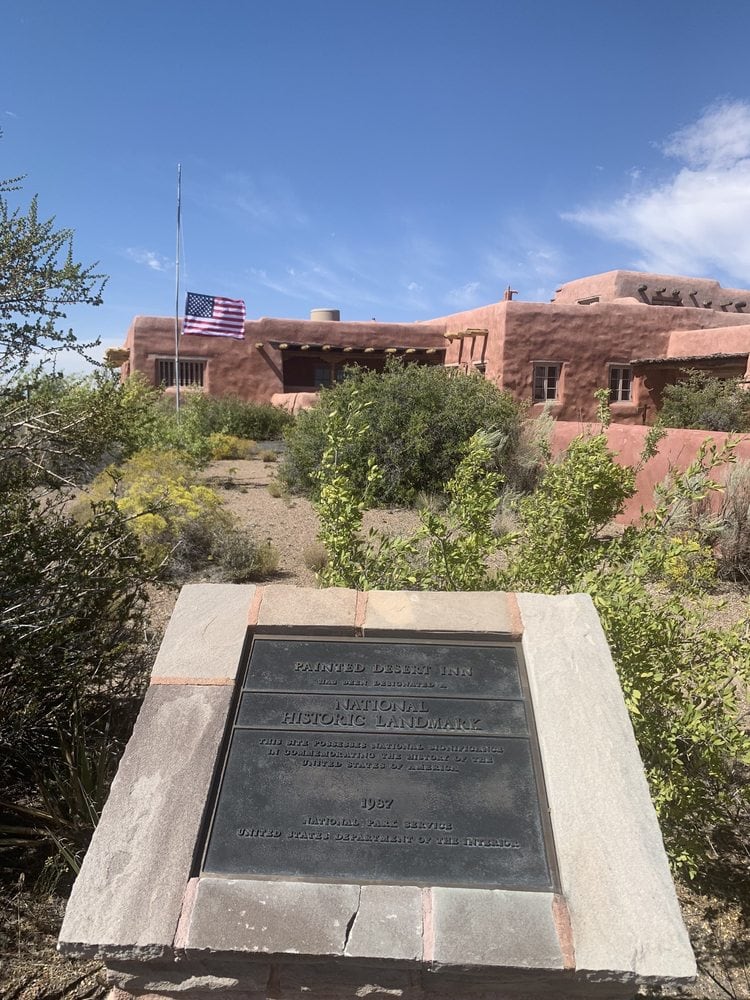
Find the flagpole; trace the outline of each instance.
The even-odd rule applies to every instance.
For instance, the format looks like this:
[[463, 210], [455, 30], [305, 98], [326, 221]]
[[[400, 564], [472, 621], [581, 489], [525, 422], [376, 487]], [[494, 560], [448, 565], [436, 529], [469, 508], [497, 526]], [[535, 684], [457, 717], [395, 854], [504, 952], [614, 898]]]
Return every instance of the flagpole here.
[[175, 290], [175, 389], [176, 413], [179, 421], [180, 409], [180, 368], [179, 345], [180, 340], [179, 323], [180, 267], [181, 206], [181, 164], [177, 164], [177, 201], [176, 234]]

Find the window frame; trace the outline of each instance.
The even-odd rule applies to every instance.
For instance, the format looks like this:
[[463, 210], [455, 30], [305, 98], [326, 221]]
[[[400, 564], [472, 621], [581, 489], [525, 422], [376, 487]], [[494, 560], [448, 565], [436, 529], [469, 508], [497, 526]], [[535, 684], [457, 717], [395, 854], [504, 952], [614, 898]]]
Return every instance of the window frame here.
[[[562, 398], [562, 390], [563, 362], [551, 361], [533, 361], [532, 366], [532, 403], [537, 404], [545, 404], [553, 402], [560, 402]], [[553, 395], [550, 395], [550, 379], [554, 380]], [[544, 369], [544, 374], [540, 376], [539, 373]], [[539, 385], [542, 393], [537, 391]], [[554, 375], [549, 374], [554, 370]]]
[[[634, 403], [633, 369], [632, 365], [620, 362], [613, 362], [608, 364], [608, 380], [609, 400], [610, 404], [630, 404]], [[627, 372], [627, 387], [623, 390], [623, 372]], [[627, 392], [627, 397], [623, 396], [623, 391]], [[615, 373], [619, 373], [617, 377], [615, 379]]]
[[[179, 360], [179, 389], [197, 388], [205, 392], [208, 359], [195, 357], [181, 358]], [[157, 385], [163, 385], [167, 389], [176, 389], [175, 366], [175, 357], [162, 356], [154, 358], [156, 369], [155, 376]], [[162, 377], [165, 369], [169, 372], [168, 379]], [[197, 379], [190, 377], [197, 373], [201, 376]]]

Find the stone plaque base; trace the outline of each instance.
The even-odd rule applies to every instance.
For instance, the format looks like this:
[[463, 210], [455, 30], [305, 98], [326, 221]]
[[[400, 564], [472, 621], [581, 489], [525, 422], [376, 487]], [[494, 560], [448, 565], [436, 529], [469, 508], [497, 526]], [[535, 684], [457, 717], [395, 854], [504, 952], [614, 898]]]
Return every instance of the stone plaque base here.
[[[67, 908], [58, 947], [68, 957], [101, 957], [107, 968], [114, 997], [269, 1000], [339, 1000], [375, 996], [471, 1000], [543, 997], [630, 997], [646, 982], [671, 990], [694, 979], [695, 966], [617, 676], [594, 607], [586, 596], [397, 593], [195, 584], [183, 589], [156, 661], [149, 690]], [[407, 823], [451, 823], [460, 833], [408, 826], [422, 836], [453, 836], [459, 843], [423, 844], [432, 850], [403, 855], [377, 840], [369, 856], [358, 841], [305, 840], [294, 833], [341, 830], [354, 816], [361, 824], [346, 829], [407, 834]], [[325, 665], [370, 662], [350, 655], [375, 642], [402, 650], [377, 664], [413, 665], [409, 694], [375, 686], [376, 669], [365, 684], [316, 684], [315, 678], [348, 674]], [[429, 687], [441, 673], [420, 669], [433, 660], [404, 659], [418, 644], [480, 648], [467, 688]], [[294, 759], [467, 766], [467, 770], [414, 772], [392, 793], [377, 769], [297, 766]], [[543, 827], [524, 875], [484, 858], [506, 849], [464, 842], [519, 843], [534, 827], [536, 811]], [[295, 669], [292, 684], [272, 642], [327, 642], [332, 656], [296, 657], [292, 664], [324, 664], [323, 669]], [[513, 649], [526, 665], [521, 691], [505, 668], [486, 668], [493, 648]], [[285, 831], [287, 842], [307, 843], [312, 849], [273, 849], [275, 838], [237, 834], [263, 829]], [[380, 802], [399, 799], [390, 825], [366, 825]], [[269, 652], [255, 673], [245, 673], [252, 642]], [[312, 746], [333, 724], [337, 746]], [[505, 750], [509, 767], [492, 765], [492, 748]], [[440, 732], [418, 737], [411, 751], [412, 730], [427, 730], [434, 721]], [[232, 754], [233, 739], [251, 744]], [[393, 718], [396, 737], [380, 722]], [[245, 852], [247, 839], [262, 845]]]

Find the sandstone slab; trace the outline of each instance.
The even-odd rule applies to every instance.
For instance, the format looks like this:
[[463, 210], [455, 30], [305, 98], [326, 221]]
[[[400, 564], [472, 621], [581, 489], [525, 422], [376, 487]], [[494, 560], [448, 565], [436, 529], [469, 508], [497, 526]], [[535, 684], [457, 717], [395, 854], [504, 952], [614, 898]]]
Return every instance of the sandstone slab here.
[[110, 795], [70, 897], [57, 946], [67, 956], [117, 958], [156, 958], [170, 954], [201, 822], [207, 802], [211, 778], [230, 703], [231, 691], [228, 687], [178, 686], [150, 686], [131, 738], [111, 788]]
[[553, 918], [553, 897], [552, 893], [438, 887], [432, 890], [432, 917], [434, 929], [434, 963], [436, 967], [447, 966], [513, 968], [547, 970], [563, 970], [563, 958]]
[[360, 887], [356, 885], [212, 878], [205, 877], [200, 880], [187, 934], [186, 947], [188, 955], [209, 952], [223, 952], [267, 954], [343, 955], [349, 926], [359, 907]]
[[412, 886], [366, 885], [361, 888], [359, 904], [348, 934], [344, 954], [351, 958], [386, 959], [393, 961], [421, 961], [423, 950], [423, 917], [422, 890]]
[[189, 584], [182, 587], [152, 670], [152, 681], [163, 682], [167, 679], [192, 680], [233, 680], [236, 676], [247, 629], [247, 615], [256, 589], [254, 585], [212, 584]]
[[273, 634], [291, 630], [314, 635], [336, 634], [345, 636], [354, 635], [357, 591], [335, 588], [322, 589], [300, 588], [288, 585], [269, 585], [262, 588], [262, 597], [255, 626], [257, 634]]
[[524, 626], [523, 646], [532, 696], [563, 893], [568, 906], [575, 945], [576, 968], [581, 973], [648, 982], [652, 977], [677, 983], [690, 981], [696, 974], [695, 962], [680, 912], [648, 786], [610, 650], [591, 599], [585, 595], [548, 596], [520, 594], [518, 600]]
[[514, 595], [497, 592], [465, 593], [413, 592], [395, 592], [372, 590], [365, 595], [367, 600], [362, 633], [370, 637], [411, 635], [457, 637], [464, 634], [484, 639], [518, 638], [520, 627]]

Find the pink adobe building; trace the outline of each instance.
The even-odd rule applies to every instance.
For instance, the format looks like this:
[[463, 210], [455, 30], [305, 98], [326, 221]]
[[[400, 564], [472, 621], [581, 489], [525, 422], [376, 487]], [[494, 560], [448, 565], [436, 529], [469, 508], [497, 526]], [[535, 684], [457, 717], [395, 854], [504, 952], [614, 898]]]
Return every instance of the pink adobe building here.
[[[750, 290], [728, 289], [711, 280], [617, 270], [573, 281], [559, 287], [551, 303], [515, 301], [509, 289], [501, 302], [419, 323], [341, 322], [337, 310], [313, 310], [310, 320], [264, 318], [245, 322], [244, 341], [200, 336], [181, 337], [179, 383], [216, 395], [234, 395], [250, 401], [274, 402], [295, 409], [312, 404], [319, 388], [340, 378], [346, 366], [354, 363], [379, 371], [389, 356], [478, 373], [537, 409], [547, 405], [558, 420], [592, 420], [596, 414], [595, 390], [609, 387], [614, 421], [635, 424], [651, 423], [660, 407], [663, 387], [678, 380], [686, 369], [699, 369], [721, 377], [750, 377]], [[109, 363], [121, 365], [123, 377], [139, 370], [153, 383], [175, 387], [174, 319], [136, 316], [128, 332], [124, 348], [108, 352]]]

